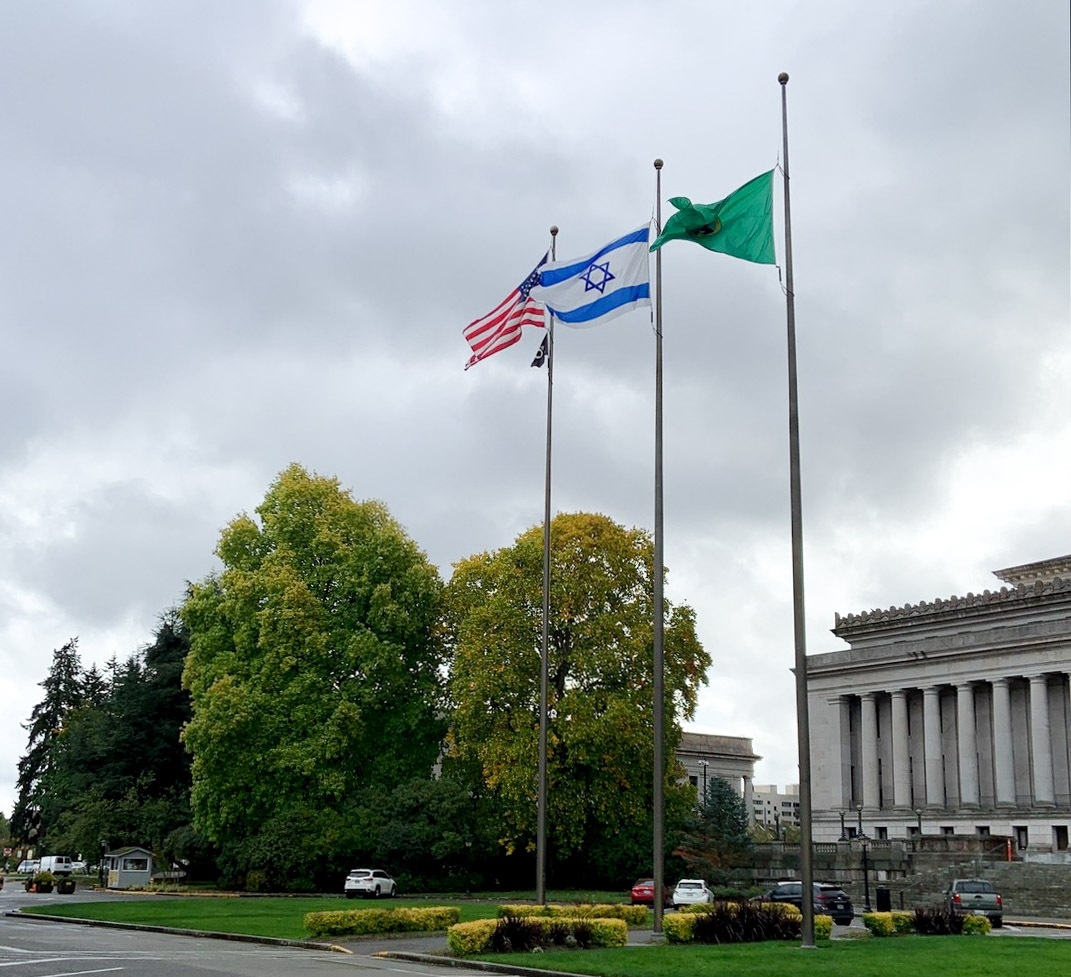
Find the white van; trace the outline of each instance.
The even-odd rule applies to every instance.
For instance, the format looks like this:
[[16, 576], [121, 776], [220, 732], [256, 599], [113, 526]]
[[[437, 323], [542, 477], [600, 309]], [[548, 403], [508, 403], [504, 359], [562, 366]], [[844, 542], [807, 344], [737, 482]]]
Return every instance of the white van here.
[[71, 857], [64, 855], [54, 855], [52, 856], [42, 856], [40, 859], [39, 871], [47, 871], [56, 876], [67, 876], [71, 875], [73, 870]]

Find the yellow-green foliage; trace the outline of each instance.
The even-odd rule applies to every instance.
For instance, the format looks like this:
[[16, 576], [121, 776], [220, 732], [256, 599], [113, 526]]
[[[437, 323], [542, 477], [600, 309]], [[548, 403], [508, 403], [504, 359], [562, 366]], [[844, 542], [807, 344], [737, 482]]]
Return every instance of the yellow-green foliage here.
[[830, 939], [833, 927], [833, 918], [825, 914], [817, 914], [814, 918], [814, 935], [816, 939]]
[[498, 923], [498, 919], [481, 919], [450, 926], [447, 932], [447, 944], [451, 953], [463, 956], [485, 952], [489, 949], [490, 938]]
[[[572, 915], [543, 916], [528, 914], [529, 918], [540, 924], [545, 931], [555, 924], [583, 923], [591, 929], [591, 945], [595, 947], [605, 947], [624, 946], [627, 942], [627, 925], [623, 919], [596, 918]], [[489, 919], [455, 924], [447, 932], [447, 940], [450, 951], [459, 955], [466, 955], [490, 952], [490, 937], [501, 920]]]
[[991, 925], [990, 921], [986, 916], [977, 914], [971, 914], [964, 917], [962, 931], [964, 935], [985, 935], [989, 933], [991, 929]]
[[644, 926], [648, 920], [648, 909], [640, 904], [636, 906], [621, 904], [582, 904], [550, 904], [544, 905], [534, 904], [506, 904], [498, 906], [496, 910], [497, 917], [533, 917], [622, 919], [630, 926]]
[[864, 913], [862, 918], [865, 926], [874, 936], [881, 937], [893, 936], [897, 931], [892, 912], [871, 912]]
[[663, 932], [668, 943], [686, 943], [692, 940], [696, 914], [691, 912], [687, 913], [677, 912], [663, 917]]
[[908, 934], [914, 932], [914, 915], [912, 912], [900, 911], [893, 911], [892, 914], [893, 925], [897, 934]]
[[307, 931], [315, 936], [358, 935], [394, 932], [414, 932], [442, 930], [458, 922], [460, 912], [457, 907], [404, 907], [393, 909], [384, 908], [306, 913], [304, 923]]

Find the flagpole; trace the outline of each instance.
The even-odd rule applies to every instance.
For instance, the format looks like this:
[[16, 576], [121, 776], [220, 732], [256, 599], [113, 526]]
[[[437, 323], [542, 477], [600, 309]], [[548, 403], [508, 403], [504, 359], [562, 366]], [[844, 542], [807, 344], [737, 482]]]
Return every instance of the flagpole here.
[[[540, 703], [538, 777], [536, 904], [545, 904], [547, 784], [548, 714], [548, 675], [550, 608], [551, 522], [551, 475], [554, 315], [548, 309], [547, 358], [547, 399], [543, 565], [542, 640], [540, 669]], [[551, 241], [551, 261], [556, 260], [556, 246], [557, 226], [550, 226]]]
[[[799, 768], [801, 878], [803, 893], [811, 893], [813, 885], [809, 713], [807, 693], [807, 674], [801, 492], [793, 271], [792, 259], [787, 111], [787, 91], [788, 74], [783, 72], [778, 77], [782, 92], [784, 214], [788, 371], [792, 573], [795, 659], [795, 675]], [[815, 948], [812, 898], [803, 898], [801, 902], [802, 918], [801, 936], [803, 948]]]
[[[663, 632], [664, 618], [663, 530], [662, 431], [663, 372], [662, 345], [662, 251], [660, 247], [656, 252], [656, 288], [655, 311], [656, 359], [655, 404], [655, 461], [654, 577], [653, 664], [653, 738], [654, 751], [653, 792], [654, 934], [661, 934], [664, 908], [664, 794], [664, 674]], [[656, 235], [661, 233], [661, 170], [664, 162], [657, 158], [653, 164], [656, 171]]]

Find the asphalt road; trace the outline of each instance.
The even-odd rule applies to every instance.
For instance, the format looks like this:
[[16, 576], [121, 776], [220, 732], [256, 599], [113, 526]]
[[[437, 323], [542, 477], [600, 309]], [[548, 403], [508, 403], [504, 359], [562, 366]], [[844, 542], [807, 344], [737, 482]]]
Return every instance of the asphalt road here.
[[[373, 957], [369, 955], [376, 947], [367, 944], [353, 947], [353, 953], [283, 947], [177, 935], [75, 925], [0, 915], [0, 971], [0, 977], [79, 977], [83, 975], [116, 974], [125, 977], [209, 977], [214, 974], [235, 977], [322, 977], [326, 975], [380, 975], [384, 977], [440, 977], [449, 973], [455, 977], [471, 977], [480, 971]], [[20, 886], [8, 885], [0, 893], [0, 914], [18, 908], [58, 901], [96, 901], [110, 896], [88, 892], [65, 897], [53, 895], [27, 895]]]

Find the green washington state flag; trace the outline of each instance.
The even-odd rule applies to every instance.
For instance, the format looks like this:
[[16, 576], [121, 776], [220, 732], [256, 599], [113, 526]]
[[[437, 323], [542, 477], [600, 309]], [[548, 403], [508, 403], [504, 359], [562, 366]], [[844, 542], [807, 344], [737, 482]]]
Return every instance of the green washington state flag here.
[[650, 247], [652, 252], [669, 240], [680, 239], [693, 241], [708, 249], [753, 262], [767, 264], [775, 264], [772, 221], [772, 196], [773, 174], [773, 169], [753, 179], [720, 201], [707, 205], [698, 205], [683, 197], [672, 198], [669, 202], [679, 211], [668, 219], [662, 232]]

